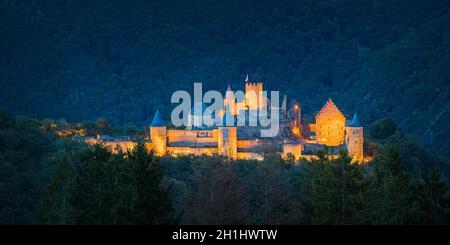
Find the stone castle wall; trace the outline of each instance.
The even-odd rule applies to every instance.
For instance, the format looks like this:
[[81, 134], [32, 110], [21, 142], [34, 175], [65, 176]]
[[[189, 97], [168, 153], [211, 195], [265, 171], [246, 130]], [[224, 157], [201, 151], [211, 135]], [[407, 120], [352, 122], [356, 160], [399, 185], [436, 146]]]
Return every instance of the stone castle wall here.
[[168, 138], [168, 142], [169, 144], [175, 142], [184, 142], [205, 143], [217, 143], [218, 138], [218, 133], [217, 129], [213, 129], [215, 130], [167, 130]]

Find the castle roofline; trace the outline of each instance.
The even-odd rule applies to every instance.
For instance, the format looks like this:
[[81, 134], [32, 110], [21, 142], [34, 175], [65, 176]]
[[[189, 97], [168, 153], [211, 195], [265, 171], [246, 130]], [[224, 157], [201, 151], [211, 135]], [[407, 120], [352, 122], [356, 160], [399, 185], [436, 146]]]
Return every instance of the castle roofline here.
[[333, 110], [338, 112], [338, 113], [344, 117], [342, 112], [340, 110], [332, 100], [331, 98], [328, 98], [327, 102], [325, 104], [317, 114], [316, 117], [325, 112], [326, 111], [333, 111]]

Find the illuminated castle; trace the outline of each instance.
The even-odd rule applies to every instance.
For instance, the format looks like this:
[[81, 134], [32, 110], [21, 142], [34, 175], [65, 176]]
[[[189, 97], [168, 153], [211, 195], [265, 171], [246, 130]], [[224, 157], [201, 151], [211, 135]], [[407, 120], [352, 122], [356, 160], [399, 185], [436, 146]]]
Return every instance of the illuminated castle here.
[[[159, 111], [156, 112], [149, 127], [150, 136], [146, 146], [160, 156], [168, 155], [175, 156], [194, 154], [194, 155], [219, 155], [234, 159], [262, 159], [265, 152], [277, 152], [286, 157], [314, 159], [318, 150], [327, 150], [329, 156], [337, 157], [341, 148], [347, 149], [354, 162], [363, 162], [364, 158], [363, 145], [364, 138], [363, 127], [355, 113], [352, 120], [347, 119], [330, 98], [315, 116], [315, 123], [305, 124], [302, 119], [301, 106], [295, 103], [292, 108], [286, 109], [287, 98], [285, 95], [279, 111], [280, 116], [279, 133], [274, 137], [260, 137], [261, 126], [236, 126], [236, 124], [210, 127], [192, 124], [196, 116], [201, 116], [202, 113], [189, 115], [189, 129], [168, 129], [167, 125]], [[245, 99], [237, 101], [230, 87], [226, 90], [224, 101], [223, 118], [231, 117], [235, 120], [238, 110], [248, 113], [269, 104], [269, 100], [260, 97], [263, 90], [263, 83], [249, 83], [246, 78], [245, 90]], [[117, 149], [127, 150], [133, 147], [133, 142], [103, 141], [105, 144]], [[202, 112], [206, 107], [201, 104]]]

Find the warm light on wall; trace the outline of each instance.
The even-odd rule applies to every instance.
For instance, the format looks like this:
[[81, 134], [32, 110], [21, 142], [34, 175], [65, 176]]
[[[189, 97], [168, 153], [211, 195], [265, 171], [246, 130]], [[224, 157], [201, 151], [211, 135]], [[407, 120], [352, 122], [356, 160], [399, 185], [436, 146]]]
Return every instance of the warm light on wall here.
[[[297, 160], [301, 158], [309, 160], [317, 158], [312, 152], [311, 147], [320, 149], [325, 146], [339, 146], [346, 147], [354, 162], [363, 163], [371, 160], [364, 156], [363, 141], [364, 141], [362, 124], [346, 124], [346, 119], [336, 105], [329, 99], [316, 116], [315, 123], [302, 123], [302, 106], [296, 102], [290, 110], [295, 116], [284, 122], [286, 134], [280, 138], [257, 138], [249, 137], [252, 133], [252, 129], [239, 140], [237, 126], [223, 126], [213, 129], [190, 130], [169, 129], [163, 124], [155, 124], [149, 127], [150, 132], [146, 146], [149, 150], [153, 150], [156, 155], [161, 156], [167, 155], [175, 157], [186, 155], [219, 155], [233, 159], [262, 160], [265, 152], [264, 147], [270, 146], [269, 150], [280, 155], [286, 159], [293, 157]], [[249, 109], [257, 109], [266, 102], [256, 103], [262, 90], [262, 84], [256, 83], [246, 83], [246, 89], [245, 100], [237, 103], [231, 93], [224, 102], [239, 107], [247, 105]], [[82, 139], [87, 143], [96, 143], [100, 141], [113, 150], [113, 152], [131, 150], [135, 147], [136, 143], [130, 140], [129, 141], [105, 139], [105, 142], [97, 138], [90, 137]], [[82, 135], [87, 133], [83, 130], [76, 131], [64, 130], [55, 132], [61, 136], [73, 134]], [[338, 153], [326, 156], [331, 159], [339, 157]], [[305, 145], [308, 145], [308, 150], [304, 153]], [[225, 110], [220, 112], [222, 117]]]
[[316, 116], [316, 138], [319, 144], [323, 144], [329, 146], [338, 146], [344, 144], [345, 124], [346, 119], [330, 98], [325, 105], [321, 110]]

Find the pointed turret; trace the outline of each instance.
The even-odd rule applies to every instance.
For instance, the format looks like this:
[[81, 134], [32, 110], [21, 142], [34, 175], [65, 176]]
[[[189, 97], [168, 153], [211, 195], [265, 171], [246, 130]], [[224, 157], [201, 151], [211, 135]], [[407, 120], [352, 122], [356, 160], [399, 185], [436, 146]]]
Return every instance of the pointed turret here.
[[355, 113], [351, 122], [350, 125], [347, 126], [351, 127], [363, 127], [363, 126], [360, 122], [360, 121], [356, 112]]
[[159, 111], [160, 110], [157, 110], [150, 125], [152, 127], [160, 127], [165, 126], [165, 123]]
[[229, 98], [234, 99], [235, 95], [234, 97], [234, 92], [231, 88], [230, 84], [229, 84], [226, 92], [225, 93], [225, 98]]
[[233, 92], [230, 85], [228, 85], [228, 88], [225, 94], [224, 102], [224, 106], [228, 106], [227, 105], [231, 108], [228, 109], [234, 114], [236, 114], [236, 100], [235, 96], [234, 91]]

